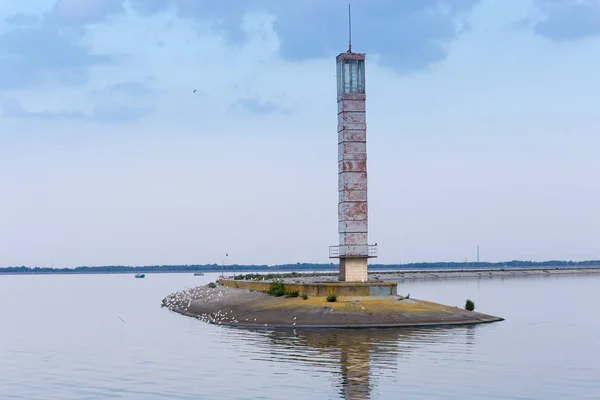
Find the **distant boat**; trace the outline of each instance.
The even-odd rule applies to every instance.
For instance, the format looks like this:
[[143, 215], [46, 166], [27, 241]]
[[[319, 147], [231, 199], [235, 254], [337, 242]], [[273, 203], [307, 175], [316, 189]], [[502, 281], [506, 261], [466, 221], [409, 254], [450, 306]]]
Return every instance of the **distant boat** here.
[[204, 274], [200, 272], [196, 272], [195, 271], [194, 276], [204, 276]]
[[145, 274], [143, 273], [137, 273], [139, 274], [135, 274], [135, 278], [145, 278]]

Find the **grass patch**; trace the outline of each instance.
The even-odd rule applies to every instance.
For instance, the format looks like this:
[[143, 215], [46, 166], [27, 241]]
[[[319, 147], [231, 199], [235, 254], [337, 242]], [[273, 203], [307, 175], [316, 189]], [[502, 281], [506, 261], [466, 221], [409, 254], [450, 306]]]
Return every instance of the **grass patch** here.
[[305, 300], [307, 300], [308, 299], [308, 295], [305, 293], [302, 294], [302, 299]]
[[267, 294], [272, 295], [270, 296], [280, 297], [285, 295], [285, 288], [283, 282], [279, 280], [274, 280], [276, 281], [271, 282], [267, 291]]
[[279, 280], [276, 280], [270, 283], [269, 288], [266, 292], [267, 294], [272, 296], [279, 297], [283, 296], [287, 298], [293, 298], [299, 296], [299, 291], [287, 291], [283, 282]]

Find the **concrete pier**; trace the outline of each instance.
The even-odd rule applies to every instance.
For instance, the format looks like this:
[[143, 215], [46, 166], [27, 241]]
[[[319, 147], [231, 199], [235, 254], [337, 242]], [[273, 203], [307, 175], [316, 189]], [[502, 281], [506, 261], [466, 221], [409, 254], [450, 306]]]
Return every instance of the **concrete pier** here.
[[327, 302], [324, 296], [312, 296], [305, 300], [300, 297], [292, 298], [276, 297], [257, 291], [220, 286], [213, 288], [203, 286], [169, 295], [163, 301], [162, 305], [175, 312], [214, 324], [241, 327], [300, 328], [364, 328], [409, 327], [476, 324], [502, 321], [502, 318], [417, 299], [406, 299], [399, 296], [341, 296], [334, 302]]

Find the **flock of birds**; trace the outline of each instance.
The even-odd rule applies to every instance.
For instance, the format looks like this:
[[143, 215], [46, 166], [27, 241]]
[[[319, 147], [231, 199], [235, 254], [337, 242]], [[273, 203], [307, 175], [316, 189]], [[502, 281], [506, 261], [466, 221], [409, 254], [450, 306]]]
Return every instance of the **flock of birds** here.
[[[199, 305], [216, 302], [219, 302], [225, 295], [227, 288], [218, 287], [212, 288], [208, 286], [200, 286], [193, 288], [173, 293], [164, 298], [162, 302], [162, 307], [167, 307], [169, 310], [186, 314], [192, 314], [189, 310], [193, 301]], [[233, 316], [233, 310], [227, 311], [219, 310], [214, 312], [208, 313], [194, 314], [196, 318], [209, 323], [220, 325], [224, 323], [231, 325], [237, 324], [260, 325], [256, 318], [245, 318], [240, 324], [240, 318]], [[293, 317], [292, 326], [295, 326], [297, 317]], [[266, 323], [262, 326], [269, 326]]]

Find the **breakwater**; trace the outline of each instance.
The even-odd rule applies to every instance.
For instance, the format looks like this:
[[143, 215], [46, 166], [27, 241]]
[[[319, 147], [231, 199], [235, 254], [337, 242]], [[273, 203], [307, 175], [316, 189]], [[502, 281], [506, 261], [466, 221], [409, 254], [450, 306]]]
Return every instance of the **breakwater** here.
[[[584, 275], [600, 274], [600, 268], [504, 268], [500, 269], [458, 269], [413, 270], [391, 271], [369, 271], [369, 281], [396, 282], [411, 280], [459, 279], [476, 279], [493, 278], [498, 277], [503, 278], [537, 276], [551, 276]], [[293, 273], [271, 274], [263, 274], [239, 275], [235, 278], [239, 280], [244, 280], [243, 278], [248, 277], [252, 280], [263, 280], [280, 279], [284, 282], [289, 283], [312, 282], [329, 282], [337, 279], [338, 272], [327, 272], [305, 273], [291, 272]], [[227, 278], [234, 279], [231, 276]]]

